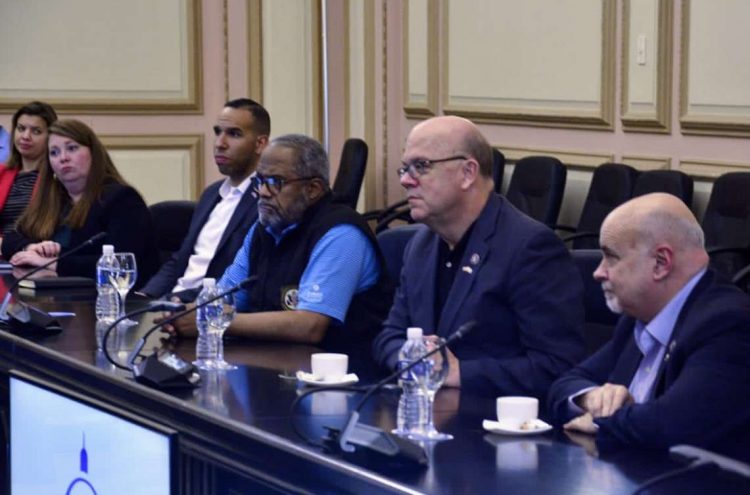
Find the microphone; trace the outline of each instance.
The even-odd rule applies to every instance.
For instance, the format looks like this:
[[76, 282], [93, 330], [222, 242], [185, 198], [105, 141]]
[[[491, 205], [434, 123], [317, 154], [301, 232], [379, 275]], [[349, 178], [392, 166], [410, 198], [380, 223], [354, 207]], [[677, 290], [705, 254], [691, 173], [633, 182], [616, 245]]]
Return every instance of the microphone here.
[[149, 302], [146, 307], [131, 312], [119, 317], [110, 324], [105, 330], [102, 335], [102, 348], [105, 358], [115, 367], [129, 371], [133, 370], [115, 361], [111, 356], [108, 349], [107, 344], [110, 335], [113, 329], [117, 327], [119, 323], [126, 319], [134, 317], [147, 312], [170, 311], [170, 312], [181, 311], [185, 309], [185, 304], [161, 300]]
[[[462, 338], [476, 327], [476, 321], [470, 321], [462, 325], [441, 344], [403, 367], [398, 369], [371, 387], [365, 394], [351, 413], [343, 429], [327, 428], [329, 432], [328, 436], [323, 439], [325, 443], [331, 443], [338, 446], [342, 451], [350, 453], [355, 451], [355, 445], [367, 448], [390, 457], [398, 457], [420, 465], [426, 465], [428, 460], [424, 450], [416, 444], [384, 431], [376, 427], [359, 424], [359, 412], [369, 398], [386, 384], [403, 373], [411, 369], [428, 357], [440, 351], [445, 347]], [[313, 390], [323, 390], [327, 387], [321, 387]]]
[[[129, 368], [133, 373], [135, 381], [156, 388], [194, 388], [200, 383], [200, 376], [193, 365], [183, 360], [173, 353], [169, 352], [160, 352], [156, 350], [148, 357], [139, 355], [149, 336], [166, 325], [211, 303], [216, 300], [250, 286], [258, 279], [257, 275], [253, 275], [227, 290], [216, 295], [197, 305], [174, 314], [165, 320], [152, 326], [137, 342], [128, 360]], [[143, 358], [138, 363], [134, 363], [137, 357]]]
[[13, 329], [22, 330], [30, 326], [34, 329], [46, 332], [58, 332], [62, 330], [58, 322], [45, 313], [20, 302], [14, 307], [9, 308], [13, 290], [17, 287], [19, 283], [51, 265], [72, 255], [84, 248], [93, 244], [106, 236], [106, 232], [99, 232], [74, 248], [70, 250], [42, 265], [35, 268], [14, 281], [8, 290], [0, 306], [0, 321], [4, 321], [10, 324]]

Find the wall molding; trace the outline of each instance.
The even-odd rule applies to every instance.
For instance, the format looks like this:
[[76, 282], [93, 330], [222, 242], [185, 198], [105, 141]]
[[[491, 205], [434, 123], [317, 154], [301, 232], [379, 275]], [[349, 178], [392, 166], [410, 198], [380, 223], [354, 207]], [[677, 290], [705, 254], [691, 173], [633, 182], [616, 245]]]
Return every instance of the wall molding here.
[[621, 162], [642, 171], [653, 170], [667, 170], [671, 169], [671, 157], [626, 154], [622, 156]]
[[190, 175], [189, 180], [191, 192], [191, 200], [197, 200], [204, 189], [204, 169], [203, 162], [204, 136], [199, 134], [171, 135], [166, 134], [162, 135], [99, 135], [100, 139], [108, 151], [116, 151], [125, 150], [129, 151], [154, 150], [172, 150], [187, 151], [190, 157]]
[[655, 59], [656, 76], [654, 100], [649, 110], [636, 110], [632, 108], [637, 104], [631, 98], [630, 78], [634, 68], [630, 59], [630, 45], [632, 40], [636, 38], [635, 33], [631, 33], [631, 24], [632, 4], [631, 0], [624, 0], [622, 12], [622, 52], [621, 75], [622, 86], [621, 95], [621, 121], [625, 132], [648, 132], [669, 133], [671, 128], [672, 72], [673, 0], [651, 0], [657, 3], [657, 13], [655, 38], [657, 47], [655, 55], [647, 50], [647, 59]]
[[689, 159], [680, 160], [678, 169], [694, 177], [703, 179], [714, 180], [723, 174], [731, 172], [750, 172], [750, 163], [732, 162], [711, 160]]
[[[181, 89], [173, 91], [127, 91], [131, 94], [116, 97], [110, 96], [102, 96], [103, 92], [117, 94], [119, 90], [109, 89], [62, 89], [54, 91], [44, 90], [0, 90], [0, 110], [14, 110], [31, 100], [42, 99], [53, 105], [58, 112], [69, 113], [103, 114], [202, 114], [202, 13], [201, 0], [184, 0], [185, 8], [184, 24], [180, 26], [183, 36], [181, 48], [185, 54], [184, 73], [180, 75]], [[64, 50], [63, 46], [52, 49]], [[27, 87], [34, 87], [32, 83]]]
[[690, 30], [691, 22], [691, 0], [682, 0], [681, 62], [680, 101], [680, 123], [683, 134], [696, 134], [750, 137], [750, 105], [745, 104], [733, 105], [722, 102], [697, 104], [690, 101], [690, 58], [691, 34]]
[[525, 147], [507, 146], [500, 144], [493, 144], [492, 146], [498, 149], [505, 155], [507, 163], [514, 164], [519, 160], [527, 156], [538, 155], [552, 156], [558, 159], [568, 167], [584, 169], [593, 169], [604, 163], [614, 161], [614, 155], [606, 153], [593, 153], [575, 150], [568, 150], [545, 148]]
[[439, 77], [438, 69], [440, 57], [439, 44], [433, 41], [439, 39], [439, 15], [440, 11], [437, 0], [425, 0], [427, 10], [425, 18], [426, 26], [426, 63], [427, 71], [425, 75], [426, 81], [426, 93], [424, 101], [412, 100], [410, 96], [412, 94], [409, 75], [409, 61], [412, 56], [410, 48], [412, 39], [409, 30], [409, 24], [414, 14], [414, 2], [403, 2], [404, 33], [403, 38], [403, 82], [404, 110], [407, 118], [425, 118], [437, 115], [438, 111]]
[[601, 36], [599, 100], [597, 108], [579, 104], [575, 101], [560, 101], [556, 99], [524, 100], [516, 99], [491, 102], [487, 101], [478, 101], [474, 103], [459, 103], [450, 99], [450, 61], [448, 55], [450, 51], [449, 0], [443, 0], [443, 26], [441, 50], [441, 97], [444, 113], [463, 116], [478, 122], [601, 130], [614, 131], [616, 33], [617, 25], [616, 0], [601, 0], [602, 12], [600, 24]]

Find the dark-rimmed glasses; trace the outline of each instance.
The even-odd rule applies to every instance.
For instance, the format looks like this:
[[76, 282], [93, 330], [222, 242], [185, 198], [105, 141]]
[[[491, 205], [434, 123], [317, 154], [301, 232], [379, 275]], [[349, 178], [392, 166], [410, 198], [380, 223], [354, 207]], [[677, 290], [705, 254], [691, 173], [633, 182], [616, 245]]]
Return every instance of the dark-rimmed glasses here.
[[435, 164], [445, 162], [456, 160], [466, 160], [468, 157], [462, 155], [458, 155], [440, 159], [416, 159], [409, 162], [402, 162], [402, 166], [396, 170], [400, 179], [402, 177], [408, 173], [411, 178], [416, 179], [420, 176], [424, 175], [430, 171]]
[[280, 193], [283, 187], [287, 184], [300, 181], [312, 180], [318, 178], [317, 176], [302, 177], [289, 179], [279, 176], [265, 176], [257, 172], [251, 179], [250, 187], [252, 191], [258, 194], [262, 186], [266, 186], [267, 190], [273, 195]]

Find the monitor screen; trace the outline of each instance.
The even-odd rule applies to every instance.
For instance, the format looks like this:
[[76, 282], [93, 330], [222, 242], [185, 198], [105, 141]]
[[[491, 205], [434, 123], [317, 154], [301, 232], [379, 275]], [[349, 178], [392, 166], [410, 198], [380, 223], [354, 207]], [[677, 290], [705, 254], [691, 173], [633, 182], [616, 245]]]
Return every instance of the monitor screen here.
[[136, 421], [128, 414], [108, 405], [103, 405], [52, 385], [14, 373], [10, 379], [10, 438], [11, 494], [47, 493], [66, 494], [141, 494], [166, 495], [170, 493], [172, 478], [172, 451], [175, 435], [174, 431], [143, 421]]

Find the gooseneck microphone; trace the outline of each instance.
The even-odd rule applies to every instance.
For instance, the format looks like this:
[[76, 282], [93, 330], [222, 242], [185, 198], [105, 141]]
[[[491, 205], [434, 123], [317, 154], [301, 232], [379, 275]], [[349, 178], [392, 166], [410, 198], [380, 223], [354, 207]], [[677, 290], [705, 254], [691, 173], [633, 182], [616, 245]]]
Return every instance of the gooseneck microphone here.
[[[367, 425], [359, 424], [359, 412], [370, 397], [386, 384], [403, 373], [410, 370], [425, 359], [440, 351], [447, 346], [462, 338], [476, 327], [477, 321], [470, 321], [462, 325], [438, 346], [395, 371], [370, 387], [350, 414], [343, 429], [327, 428], [329, 432], [328, 436], [323, 439], [324, 443], [337, 445], [342, 451], [351, 453], [356, 450], [355, 445], [367, 448], [390, 457], [398, 457], [404, 460], [421, 465], [426, 465], [428, 461], [424, 450], [416, 444], [386, 432], [379, 428]], [[312, 393], [329, 389], [325, 386], [305, 391], [297, 397], [292, 407], [304, 397]], [[329, 387], [332, 389], [341, 387]]]
[[[132, 371], [136, 381], [155, 388], [188, 388], [197, 386], [200, 382], [200, 377], [192, 364], [183, 360], [173, 353], [155, 351], [147, 357], [139, 355], [149, 336], [164, 326], [213, 302], [227, 295], [249, 287], [258, 279], [256, 274], [243, 280], [236, 285], [194, 306], [174, 314], [168, 318], [156, 324], [146, 331], [136, 344], [128, 360], [129, 367], [125, 368]], [[135, 362], [139, 356], [141, 361]]]
[[8, 290], [0, 306], [0, 320], [8, 322], [16, 326], [21, 324], [30, 325], [37, 329], [51, 331], [61, 331], [59, 324], [47, 314], [21, 303], [17, 304], [18, 308], [13, 309], [10, 315], [8, 310], [12, 296], [13, 291], [18, 285], [22, 281], [27, 279], [38, 272], [74, 254], [85, 247], [89, 246], [106, 236], [106, 232], [99, 232], [82, 243], [70, 250], [42, 265], [35, 268], [14, 281]]

